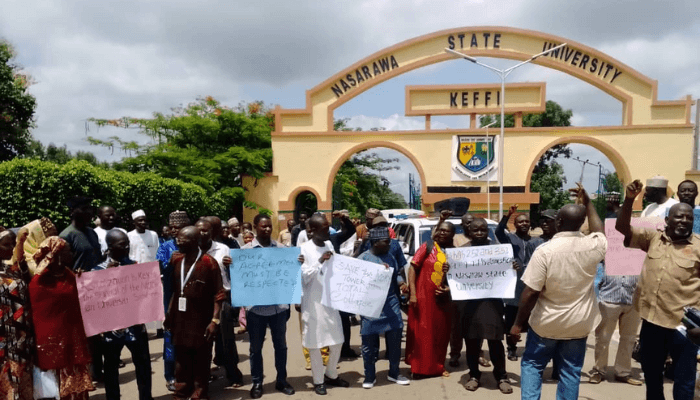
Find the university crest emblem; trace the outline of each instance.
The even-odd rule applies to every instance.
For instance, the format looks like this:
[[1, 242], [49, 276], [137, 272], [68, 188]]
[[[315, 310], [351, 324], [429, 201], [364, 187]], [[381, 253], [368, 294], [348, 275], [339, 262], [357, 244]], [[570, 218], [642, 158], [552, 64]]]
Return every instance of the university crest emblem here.
[[464, 174], [473, 179], [479, 179], [491, 169], [495, 158], [493, 137], [486, 138], [482, 137], [478, 137], [458, 136], [457, 146], [456, 163], [459, 170]]

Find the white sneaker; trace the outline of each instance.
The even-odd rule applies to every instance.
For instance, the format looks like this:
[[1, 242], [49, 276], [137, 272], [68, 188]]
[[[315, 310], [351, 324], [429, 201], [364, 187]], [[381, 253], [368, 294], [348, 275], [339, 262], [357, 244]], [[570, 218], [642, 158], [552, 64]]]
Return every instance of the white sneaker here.
[[376, 382], [376, 378], [373, 382], [364, 382], [362, 385], [363, 388], [368, 389], [369, 389], [373, 388]]
[[388, 380], [392, 382], [394, 382], [400, 385], [408, 385], [410, 384], [410, 380], [406, 377], [402, 375], [398, 375], [397, 379], [390, 376], [388, 376]]

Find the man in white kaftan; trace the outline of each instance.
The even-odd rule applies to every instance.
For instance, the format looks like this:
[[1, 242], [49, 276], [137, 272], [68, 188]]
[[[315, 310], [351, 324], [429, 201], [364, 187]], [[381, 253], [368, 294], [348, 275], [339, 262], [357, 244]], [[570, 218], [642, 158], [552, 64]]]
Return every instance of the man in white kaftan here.
[[[327, 262], [334, 253], [333, 246], [329, 240], [329, 225], [325, 215], [317, 214], [310, 219], [309, 226], [313, 234], [311, 240], [303, 244], [301, 248], [301, 255], [304, 261], [301, 268], [302, 276], [302, 298], [301, 302], [302, 324], [302, 345], [309, 349], [314, 386], [316, 393], [322, 395], [326, 394], [326, 389], [324, 383], [333, 386], [348, 387], [349, 383], [339, 377], [336, 369], [344, 339], [339, 311], [326, 306], [321, 303], [324, 283], [323, 273], [327, 270]], [[327, 365], [324, 369], [321, 353], [322, 347], [329, 347], [330, 353]]]

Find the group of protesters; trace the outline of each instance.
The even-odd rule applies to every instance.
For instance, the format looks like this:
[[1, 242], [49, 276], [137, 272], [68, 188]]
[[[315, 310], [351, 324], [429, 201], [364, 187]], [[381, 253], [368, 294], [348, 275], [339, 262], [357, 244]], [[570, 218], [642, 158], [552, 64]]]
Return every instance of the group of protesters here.
[[[616, 218], [615, 227], [624, 237], [624, 245], [647, 252], [640, 276], [610, 275], [604, 261], [608, 245], [604, 225], [584, 188], [570, 189], [577, 203], [540, 213], [541, 235], [532, 235], [530, 216], [511, 207], [493, 232], [498, 243], [512, 246], [517, 282], [513, 299], [452, 300], [449, 284], [450, 268], [445, 248], [493, 245], [487, 221], [468, 213], [461, 217], [461, 234], [448, 219], [452, 213], [443, 211], [430, 239], [416, 250], [409, 265], [393, 230], [379, 210], [369, 209], [362, 224], [349, 218], [347, 211], [334, 211], [332, 217], [340, 221], [339, 231], [332, 228], [325, 214], [298, 212], [274, 241], [272, 216], [260, 213], [249, 224], [208, 215], [192, 221], [186, 211], [173, 211], [160, 236], [148, 229], [147, 216], [141, 209], [131, 213], [134, 230], [121, 229], [115, 208], [102, 204], [95, 217], [91, 198], [77, 197], [68, 200], [71, 222], [61, 233], [48, 218], [37, 219], [18, 229], [0, 231], [0, 335], [4, 340], [0, 352], [0, 395], [8, 399], [87, 399], [96, 382], [103, 382], [107, 400], [120, 399], [119, 368], [123, 366], [120, 355], [125, 346], [131, 351], [140, 400], [152, 400], [152, 376], [147, 327], [142, 324], [86, 338], [75, 279], [85, 272], [158, 261], [162, 278], [165, 321], [154, 329], [163, 337], [164, 379], [175, 399], [207, 399], [212, 362], [224, 369], [227, 386], [243, 387], [235, 333], [248, 333], [250, 343], [251, 399], [263, 397], [263, 344], [269, 327], [274, 348], [275, 390], [291, 396], [296, 391], [287, 380], [287, 323], [291, 314], [291, 304], [233, 307], [231, 300], [231, 253], [255, 248], [300, 247], [302, 295], [299, 313], [303, 350], [316, 394], [326, 395], [328, 386], [345, 388], [352, 385], [337, 373], [339, 359], [362, 357], [364, 369], [363, 389], [375, 387], [381, 335], [385, 336], [389, 381], [406, 387], [412, 380], [450, 375], [446, 366], [458, 368], [464, 343], [469, 376], [464, 389], [475, 392], [482, 384], [481, 369], [491, 367], [500, 392], [513, 393], [505, 362], [521, 360], [521, 398], [539, 400], [545, 367], [553, 360], [552, 379], [558, 380], [557, 399], [577, 399], [588, 335], [595, 333], [595, 362], [588, 381], [597, 385], [607, 378], [608, 349], [613, 332], [619, 324], [620, 339], [614, 367], [614, 380], [632, 385], [646, 384], [647, 399], [663, 399], [663, 374], [673, 377], [675, 399], [693, 399], [700, 329], [679, 329], [685, 306], [700, 307], [700, 237], [692, 234], [697, 186], [692, 180], [680, 183], [674, 200], [664, 177], [652, 177], [644, 186], [637, 180], [627, 185], [623, 204], [619, 196], [608, 196], [608, 218]], [[325, 272], [336, 255], [350, 256], [391, 270], [391, 282], [379, 318], [360, 317], [361, 356], [351, 348], [351, 327], [357, 317], [322, 304]], [[632, 207], [642, 191], [648, 204], [640, 216], [665, 218], [665, 228], [651, 229], [631, 226]], [[410, 366], [411, 377], [400, 374], [404, 320], [402, 309], [408, 316], [404, 362]], [[636, 344], [645, 380], [632, 376], [631, 359]], [[524, 349], [517, 349], [523, 332], [528, 332]], [[508, 230], [508, 222], [515, 215], [513, 233]], [[489, 358], [481, 349], [486, 340]]]

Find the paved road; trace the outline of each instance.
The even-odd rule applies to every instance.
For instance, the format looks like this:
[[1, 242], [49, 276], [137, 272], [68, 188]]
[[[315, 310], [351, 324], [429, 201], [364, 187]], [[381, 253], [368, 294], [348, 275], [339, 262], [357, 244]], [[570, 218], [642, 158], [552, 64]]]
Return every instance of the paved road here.
[[[475, 392], [468, 392], [463, 387], [468, 378], [463, 354], [461, 367], [451, 369], [451, 376], [447, 378], [440, 377], [411, 382], [411, 386], [400, 386], [387, 381], [388, 360], [380, 360], [377, 364], [378, 377], [376, 386], [370, 390], [363, 389], [361, 385], [363, 378], [363, 366], [361, 358], [354, 360], [341, 360], [339, 372], [342, 377], [351, 383], [351, 388], [328, 388], [328, 397], [347, 399], [365, 399], [371, 396], [377, 399], [446, 399], [466, 398], [485, 399], [520, 398], [520, 362], [507, 361], [508, 372], [513, 382], [514, 393], [510, 395], [501, 394], [488, 368], [482, 377], [482, 387]], [[295, 387], [297, 394], [288, 397], [274, 390], [275, 369], [272, 344], [268, 333], [264, 347], [265, 376], [263, 398], [272, 400], [313, 399], [319, 398], [313, 391], [310, 371], [306, 371], [300, 344], [300, 334], [297, 313], [293, 310], [288, 326], [288, 381]], [[636, 387], [627, 384], [607, 381], [597, 385], [587, 383], [587, 372], [592, 368], [594, 339], [591, 335], [588, 342], [579, 399], [594, 400], [630, 400], [645, 398], [644, 386]], [[215, 381], [210, 386], [211, 399], [248, 399], [251, 385], [247, 335], [239, 335], [238, 346], [241, 360], [240, 367], [244, 375], [245, 386], [239, 389], [225, 388], [223, 377]], [[152, 339], [150, 343], [153, 371], [153, 397], [157, 400], [164, 400], [172, 397], [165, 387], [162, 358], [162, 339]], [[134, 370], [128, 350], [124, 349], [122, 354], [127, 366], [120, 370], [121, 393], [124, 400], [138, 399]], [[555, 399], [556, 382], [544, 381], [542, 399]], [[352, 346], [359, 352], [360, 341], [359, 327], [355, 326], [352, 332]], [[90, 398], [96, 400], [105, 400], [104, 388], [100, 386]], [[672, 384], [668, 381], [665, 386], [666, 398], [672, 399]], [[611, 343], [610, 356], [612, 360], [617, 349], [617, 342]], [[641, 366], [633, 361], [633, 374], [639, 375]], [[403, 374], [409, 376], [410, 368], [402, 363], [401, 368]], [[545, 377], [549, 377], [552, 368], [546, 368]], [[613, 372], [611, 368], [607, 378], [613, 379]], [[222, 376], [223, 371], [214, 371], [214, 375]]]

